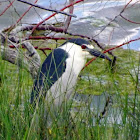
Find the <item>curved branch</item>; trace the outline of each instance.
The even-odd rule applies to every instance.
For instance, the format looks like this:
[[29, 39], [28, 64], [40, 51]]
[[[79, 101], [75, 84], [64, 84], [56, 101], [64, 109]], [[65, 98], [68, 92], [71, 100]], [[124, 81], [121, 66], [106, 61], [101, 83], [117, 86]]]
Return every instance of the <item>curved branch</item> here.
[[39, 68], [40, 66], [40, 62], [35, 61], [37, 60], [35, 54], [34, 57], [31, 57], [27, 54], [25, 54], [23, 55], [16, 50], [14, 49], [6, 48], [2, 46], [1, 45], [0, 52], [1, 50], [1, 55], [2, 59], [18, 66], [19, 67], [24, 69], [31, 74], [31, 75], [34, 80], [36, 76]]
[[119, 15], [125, 20], [131, 23], [136, 24], [140, 24], [140, 22], [136, 22], [128, 19], [121, 14]]
[[[36, 76], [39, 68], [41, 64], [40, 57], [36, 50], [35, 49], [30, 42], [25, 41], [24, 43], [23, 41], [21, 45], [23, 45], [25, 49], [26, 47], [26, 51], [25, 53], [21, 53], [20, 49], [19, 51], [19, 46], [20, 44], [17, 44], [13, 42], [9, 39], [6, 38], [3, 34], [4, 33], [0, 33], [1, 35], [1, 46], [0, 50], [2, 58], [2, 59], [7, 61], [18, 66], [18, 67], [22, 68], [26, 70], [30, 73], [33, 78], [33, 80]], [[16, 49], [17, 50], [9, 48], [5, 46], [5, 44], [7, 45], [6, 41], [13, 45]]]

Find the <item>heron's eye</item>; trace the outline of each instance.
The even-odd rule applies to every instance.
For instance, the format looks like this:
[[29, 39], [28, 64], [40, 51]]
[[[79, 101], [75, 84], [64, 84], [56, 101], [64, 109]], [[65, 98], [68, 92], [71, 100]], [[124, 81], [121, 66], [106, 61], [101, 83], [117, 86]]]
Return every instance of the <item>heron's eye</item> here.
[[82, 45], [81, 47], [82, 49], [86, 49], [88, 47], [86, 45]]

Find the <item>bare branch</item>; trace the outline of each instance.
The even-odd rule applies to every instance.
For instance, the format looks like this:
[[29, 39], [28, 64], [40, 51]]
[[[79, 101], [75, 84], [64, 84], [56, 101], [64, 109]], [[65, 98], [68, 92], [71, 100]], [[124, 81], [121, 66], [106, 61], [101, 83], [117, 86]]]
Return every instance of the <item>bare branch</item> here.
[[[71, 21], [71, 17], [70, 16], [68, 17], [67, 18], [65, 22], [64, 29], [66, 32], [69, 26]], [[69, 6], [69, 13], [72, 14], [73, 14], [74, 7], [73, 4], [70, 8]], [[69, 0], [69, 4], [75, 3], [74, 2], [74, 0]]]
[[[93, 38], [83, 35], [78, 34], [74, 34], [66, 31], [64, 28], [56, 27], [49, 25], [51, 26], [45, 25], [40, 25], [40, 26], [35, 29], [38, 30], [42, 30], [44, 31], [49, 30], [53, 31], [57, 33], [64, 33], [70, 35], [74, 37], [75, 36], [83, 38], [85, 38], [89, 39], [89, 40], [94, 42], [94, 46], [95, 45], [103, 50], [105, 50], [104, 47], [101, 46], [98, 42], [98, 41]], [[14, 39], [11, 37], [16, 36], [17, 33], [21, 31], [28, 31], [33, 30], [36, 25], [31, 25], [29, 26], [18, 26], [10, 32], [9, 36], [11, 36], [10, 39]], [[45, 36], [32, 36], [28, 37], [22, 40], [40, 39], [44, 40], [46, 39], [61, 40], [68, 40], [72, 38], [73, 37], [61, 37]], [[109, 51], [108, 53], [113, 56], [114, 56], [112, 52]]]
[[69, 40], [73, 38], [61, 37], [55, 37], [51, 36], [53, 37], [49, 36], [51, 37], [47, 36], [49, 37], [45, 36], [30, 36], [27, 40], [29, 39], [34, 40], [40, 39], [43, 40], [49, 39], [56, 40]]
[[[40, 25], [49, 19], [55, 16], [57, 14], [55, 13], [51, 15], [37, 24], [32, 30], [32, 31], [31, 35], [38, 26], [39, 28], [39, 24]], [[68, 5], [61, 9], [60, 11], [63, 11], [68, 8], [71, 7], [71, 6], [81, 2], [85, 0], [78, 0], [76, 1], [75, 2]]]
[[121, 14], [125, 11], [128, 6], [132, 1], [133, 0], [130, 0], [124, 7], [119, 14], [114, 17], [115, 18], [111, 20], [100, 32], [93, 36], [94, 39], [96, 36], [97, 36], [106, 29], [107, 25], [108, 26], [120, 16], [121, 16]]
[[[33, 6], [30, 6], [26, 12], [19, 18], [14, 26], [21, 21], [21, 20], [29, 11]], [[39, 1], [37, 0], [33, 3], [37, 3]]]
[[40, 63], [37, 64], [39, 65], [35, 64], [38, 62], [34, 63], [32, 62], [36, 60], [35, 59], [30, 57], [27, 55], [23, 55], [19, 54], [19, 52], [17, 50], [3, 47], [1, 46], [0, 50], [1, 52], [2, 59], [16, 65], [21, 68], [25, 69], [26, 70], [30, 73], [34, 80], [36, 76], [40, 65]]
[[125, 20], [131, 23], [136, 24], [140, 24], [140, 22], [136, 22], [128, 19], [121, 14], [119, 15]]
[[[17, 44], [11, 41], [10, 39], [6, 38], [6, 36], [2, 33], [0, 33], [1, 37], [1, 48], [0, 48], [2, 59], [7, 61], [18, 66], [18, 67], [26, 69], [32, 76], [34, 78], [36, 77], [38, 70], [41, 64], [40, 60], [40, 56], [39, 55], [35, 49], [31, 44], [31, 43], [26, 41], [21, 43]], [[25, 53], [21, 53], [19, 49], [19, 46], [20, 44], [24, 46], [24, 49], [25, 47], [27, 51]], [[11, 44], [17, 49], [15, 50], [16, 49], [11, 49], [7, 47], [5, 47], [6, 41], [7, 41]]]
[[53, 9], [46, 8], [42, 6], [35, 4], [33, 4], [29, 2], [22, 0], [18, 0], [16, 1], [22, 2], [26, 4], [31, 5], [38, 8], [49, 11], [54, 12], [58, 14], [58, 13], [62, 14], [73, 17], [78, 17], [76, 15], [65, 13], [67, 12], [64, 12]]
[[11, 7], [15, 0], [14, 0], [11, 2], [10, 3], [4, 10], [0, 15], [1, 16]]
[[[117, 46], [111, 48], [104, 51], [103, 53], [106, 53], [113, 50], [122, 46], [130, 43], [133, 42], [140, 40], [140, 36], [139, 38], [132, 40], [129, 41], [121, 44]], [[86, 67], [96, 59], [96, 57], [95, 57], [92, 59], [87, 63], [83, 69]]]

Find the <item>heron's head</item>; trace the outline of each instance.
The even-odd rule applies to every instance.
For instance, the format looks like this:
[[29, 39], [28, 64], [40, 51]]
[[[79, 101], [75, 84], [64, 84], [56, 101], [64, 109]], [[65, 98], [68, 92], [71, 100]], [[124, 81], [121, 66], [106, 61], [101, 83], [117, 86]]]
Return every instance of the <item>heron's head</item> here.
[[78, 58], [89, 59], [93, 58], [94, 57], [98, 57], [109, 60], [110, 61], [112, 60], [106, 55], [99, 51], [95, 49], [94, 49], [93, 45], [92, 45], [87, 41], [83, 39], [79, 38], [75, 38], [77, 39], [72, 39], [66, 42], [60, 46], [62, 48], [66, 50], [69, 55], [73, 57], [73, 56]]

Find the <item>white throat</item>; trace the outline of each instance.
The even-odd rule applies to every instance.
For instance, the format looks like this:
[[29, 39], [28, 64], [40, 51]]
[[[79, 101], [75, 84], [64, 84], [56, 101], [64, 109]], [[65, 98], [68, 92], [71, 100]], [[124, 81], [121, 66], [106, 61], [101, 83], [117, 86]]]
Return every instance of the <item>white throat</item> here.
[[78, 76], [80, 72], [84, 66], [86, 62], [86, 59], [83, 54], [82, 50], [78, 45], [68, 42], [68, 43], [64, 45], [61, 47], [60, 48], [64, 49], [68, 54], [69, 56], [67, 60], [66, 60], [67, 62], [67, 66], [68, 64], [69, 68], [71, 68], [77, 76]]

